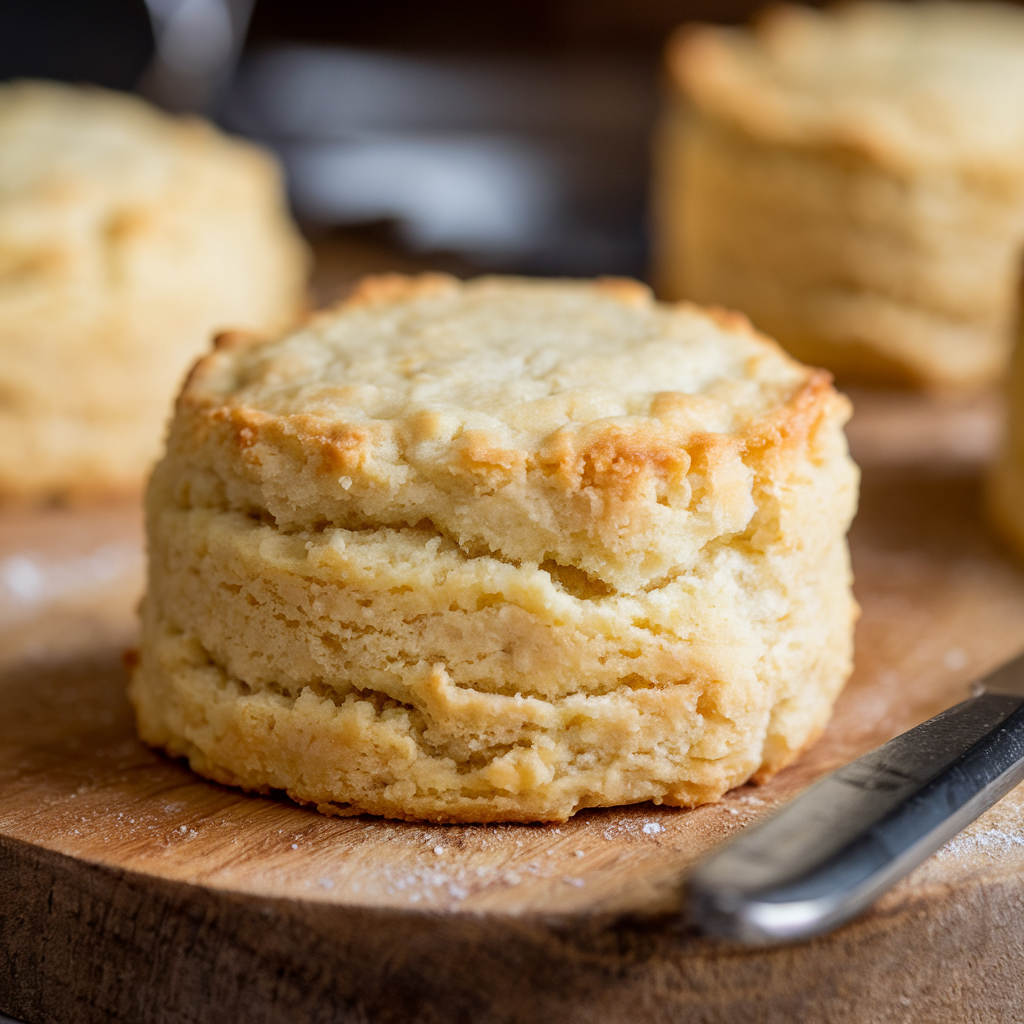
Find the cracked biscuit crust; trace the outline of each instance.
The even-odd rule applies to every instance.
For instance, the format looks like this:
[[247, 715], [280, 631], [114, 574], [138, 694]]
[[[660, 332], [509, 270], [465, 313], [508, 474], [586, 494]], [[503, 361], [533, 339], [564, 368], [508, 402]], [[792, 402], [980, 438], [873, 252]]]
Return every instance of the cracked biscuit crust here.
[[655, 304], [639, 284], [483, 279], [463, 285], [442, 276], [372, 279], [350, 300], [275, 343], [228, 337], [191, 374], [148, 496], [150, 568], [141, 658], [131, 688], [143, 739], [188, 758], [200, 773], [254, 790], [280, 789], [323, 810], [444, 821], [561, 820], [583, 807], [643, 801], [692, 805], [716, 799], [733, 785], [777, 771], [820, 733], [849, 670], [853, 611], [845, 533], [855, 504], [856, 476], [841, 430], [849, 409], [822, 374], [799, 366], [735, 315]]

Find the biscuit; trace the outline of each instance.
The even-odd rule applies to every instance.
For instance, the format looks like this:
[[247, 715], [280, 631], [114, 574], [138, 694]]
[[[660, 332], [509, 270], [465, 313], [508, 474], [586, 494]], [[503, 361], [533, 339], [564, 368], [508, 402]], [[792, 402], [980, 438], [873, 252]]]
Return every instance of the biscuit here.
[[655, 225], [659, 287], [667, 297], [719, 303], [742, 310], [798, 358], [830, 368], [844, 379], [960, 390], [988, 384], [1006, 372], [1024, 228], [1024, 11], [1000, 3], [855, 3], [824, 12], [789, 5], [770, 12], [752, 29], [700, 27], [680, 32], [667, 52], [674, 101], [662, 127], [658, 151]]
[[247, 344], [240, 336], [199, 362], [179, 399], [165, 457], [154, 472], [146, 501], [150, 567], [140, 657], [130, 688], [141, 736], [213, 779], [257, 791], [280, 790], [323, 811], [445, 821], [562, 820], [582, 808], [646, 801], [689, 806], [716, 800], [731, 787], [775, 773], [817, 737], [850, 670], [853, 605], [846, 538], [858, 482], [842, 429], [850, 408], [823, 373], [799, 365], [737, 315], [655, 303], [641, 284], [486, 278], [469, 283], [429, 276], [368, 279], [353, 298], [278, 341]]
[[1007, 384], [1007, 416], [1002, 440], [996, 457], [988, 468], [985, 480], [984, 502], [988, 520], [997, 534], [1019, 558], [1024, 558], [1024, 343], [1024, 322], [1018, 330], [1018, 341]]
[[200, 120], [165, 116], [136, 98], [99, 89], [34, 82], [0, 85], [0, 496], [32, 499], [139, 490], [158, 454], [174, 396], [190, 363], [207, 347], [213, 330], [234, 326], [275, 333], [292, 323], [303, 306], [307, 255], [285, 209], [278, 170], [270, 158], [252, 146], [226, 137]]

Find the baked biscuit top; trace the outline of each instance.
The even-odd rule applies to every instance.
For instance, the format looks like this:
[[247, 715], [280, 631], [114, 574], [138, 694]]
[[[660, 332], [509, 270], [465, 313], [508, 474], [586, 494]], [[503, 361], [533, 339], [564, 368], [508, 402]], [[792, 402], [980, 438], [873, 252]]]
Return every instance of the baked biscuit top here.
[[669, 65], [678, 83], [700, 109], [724, 118], [757, 137], [789, 143], [831, 145], [855, 150], [896, 168], [924, 165], [957, 165], [1014, 168], [1024, 157], [1024, 11], [1006, 3], [932, 1], [908, 3], [854, 3], [823, 12], [790, 4], [771, 9], [751, 30], [705, 26], [683, 29], [669, 48]]
[[174, 481], [174, 502], [243, 509], [271, 519], [282, 531], [428, 524], [470, 555], [486, 553], [520, 564], [554, 563], [580, 570], [600, 589], [629, 592], [686, 569], [714, 539], [743, 535], [755, 514], [755, 491], [789, 449], [812, 458], [818, 424], [849, 413], [824, 373], [799, 365], [737, 315], [655, 303], [645, 287], [628, 281], [580, 282], [485, 278], [466, 284], [438, 275], [368, 279], [351, 299], [280, 340], [260, 343], [241, 335], [223, 336], [215, 352], [197, 365], [179, 401], [163, 476]]

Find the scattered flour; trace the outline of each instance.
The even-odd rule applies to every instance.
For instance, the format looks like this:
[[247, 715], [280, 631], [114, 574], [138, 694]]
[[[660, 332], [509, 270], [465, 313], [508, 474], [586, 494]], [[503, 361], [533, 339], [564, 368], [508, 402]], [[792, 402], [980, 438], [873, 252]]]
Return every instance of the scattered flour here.
[[994, 857], [1011, 849], [1024, 847], [1024, 833], [1007, 831], [1001, 828], [992, 828], [983, 830], [962, 832], [939, 850], [935, 856], [941, 858], [954, 858], [974, 854], [982, 854]]
[[958, 671], [966, 667], [968, 661], [968, 657], [965, 651], [958, 647], [954, 647], [947, 650], [942, 657], [943, 663], [946, 669], [952, 672]]
[[49, 559], [34, 553], [19, 553], [0, 559], [0, 622], [10, 622], [37, 611], [39, 607], [64, 599], [77, 597], [141, 570], [143, 559], [141, 545], [128, 542], [113, 542], [99, 547], [89, 554], [58, 560]]

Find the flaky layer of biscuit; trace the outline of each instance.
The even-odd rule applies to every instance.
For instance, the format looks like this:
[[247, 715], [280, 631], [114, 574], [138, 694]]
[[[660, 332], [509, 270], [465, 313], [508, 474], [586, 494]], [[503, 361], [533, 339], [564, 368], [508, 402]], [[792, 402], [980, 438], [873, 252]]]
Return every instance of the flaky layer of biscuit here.
[[[321, 809], [439, 820], [561, 820], [581, 808], [646, 800], [691, 805], [715, 799], [733, 785], [777, 771], [820, 732], [850, 667], [853, 608], [845, 534], [855, 504], [856, 476], [841, 430], [849, 408], [822, 379], [794, 363], [737, 319], [657, 306], [636, 286], [490, 280], [464, 286], [433, 279], [375, 281], [352, 302], [281, 343], [250, 345], [234, 336], [198, 368], [181, 398], [167, 456], [153, 477], [148, 498], [150, 581], [144, 605], [142, 654], [131, 688], [144, 740], [188, 757], [198, 772], [252, 789], [280, 789]], [[656, 572], [639, 572], [630, 552], [644, 550], [658, 559]]]
[[465, 550], [496, 553], [507, 561], [569, 565], [617, 591], [645, 587], [686, 569], [704, 546], [719, 536], [743, 531], [752, 514], [750, 461], [760, 451], [801, 444], [817, 419], [843, 404], [824, 376], [798, 365], [739, 318], [709, 317], [692, 308], [659, 306], [639, 287], [481, 279], [468, 285], [432, 276], [402, 298], [363, 296], [276, 344], [224, 347], [198, 365], [179, 401], [167, 456], [178, 484], [197, 503], [264, 510], [284, 528], [310, 528], [320, 521], [352, 528], [427, 521]]
[[512, 565], [487, 555], [470, 556], [425, 524], [399, 529], [284, 531], [247, 513], [153, 503], [149, 519], [151, 582], [145, 604], [143, 660], [131, 687], [143, 739], [188, 757], [200, 773], [255, 789], [280, 788], [304, 802], [394, 816], [442, 820], [563, 819], [582, 807], [648, 800], [686, 806], [707, 802], [756, 774], [765, 778], [784, 765], [822, 730], [850, 664], [849, 568], [843, 534], [817, 520], [849, 521], [853, 492], [848, 463], [791, 465], [789, 476], [758, 484], [759, 512], [744, 534], [708, 545], [690, 571], [652, 590], [611, 595], [581, 575], [554, 564]]

